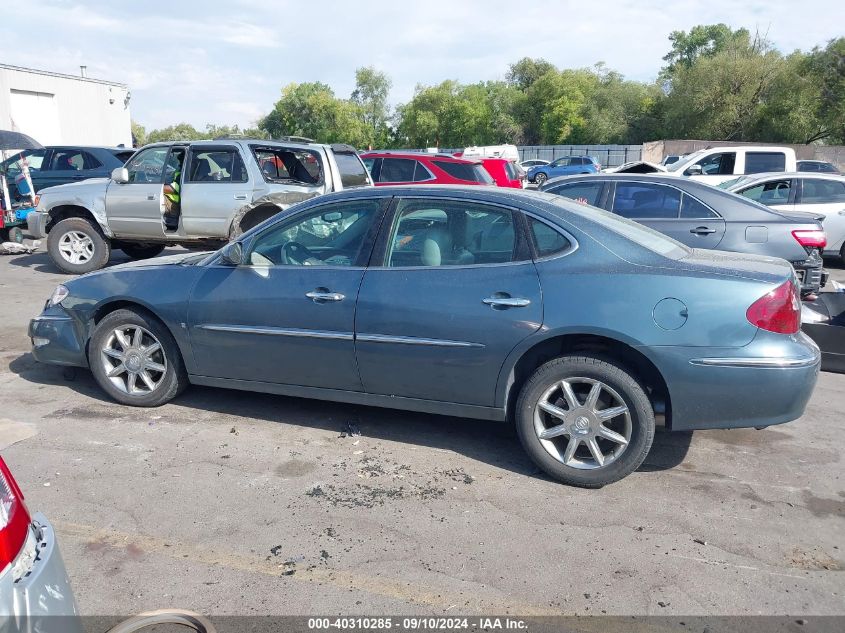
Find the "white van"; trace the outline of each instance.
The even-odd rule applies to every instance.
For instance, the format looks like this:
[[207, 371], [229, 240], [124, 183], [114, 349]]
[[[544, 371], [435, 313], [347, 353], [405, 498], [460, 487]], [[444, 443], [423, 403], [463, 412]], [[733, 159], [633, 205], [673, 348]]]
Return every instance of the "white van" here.
[[516, 146], [511, 144], [502, 144], [504, 145], [484, 146], [478, 146], [466, 147], [463, 152], [462, 157], [467, 158], [481, 157], [500, 158], [504, 158], [518, 163], [520, 160], [519, 152]]
[[797, 159], [793, 148], [773, 146], [724, 146], [700, 150], [685, 156], [666, 167], [668, 173], [687, 177], [714, 185], [743, 175], [770, 172], [793, 172], [797, 170]]

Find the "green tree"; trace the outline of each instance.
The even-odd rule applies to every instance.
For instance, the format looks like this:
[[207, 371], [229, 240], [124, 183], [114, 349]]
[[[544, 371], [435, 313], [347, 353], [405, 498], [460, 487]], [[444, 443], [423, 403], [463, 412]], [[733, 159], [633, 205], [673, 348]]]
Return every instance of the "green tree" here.
[[521, 91], [525, 91], [542, 76], [551, 71], [557, 71], [556, 67], [551, 63], [541, 58], [534, 58], [524, 57], [517, 62], [510, 65], [506, 78], [506, 82], [511, 86], [516, 88]]
[[366, 145], [369, 134], [358, 106], [350, 101], [337, 98], [329, 86], [319, 82], [308, 82], [303, 84], [292, 83], [283, 88], [281, 97], [270, 113], [259, 122], [259, 127], [274, 138], [285, 136], [303, 136], [327, 143], [342, 142], [353, 144], [360, 147]]
[[132, 119], [131, 124], [131, 133], [133, 141], [133, 145], [136, 147], [141, 147], [147, 143], [147, 135], [145, 127]]
[[183, 141], [200, 140], [206, 138], [206, 134], [197, 130], [191, 125], [187, 123], [182, 123], [175, 125], [150, 131], [147, 137], [147, 143], [167, 141]]
[[351, 100], [358, 108], [359, 114], [368, 131], [367, 146], [378, 147], [383, 147], [388, 144], [390, 136], [389, 122], [390, 116], [388, 104], [389, 93], [392, 83], [390, 79], [385, 73], [378, 71], [373, 67], [364, 67], [356, 70], [356, 87], [351, 96]]
[[704, 57], [711, 57], [725, 50], [730, 46], [747, 46], [750, 38], [749, 31], [743, 28], [734, 31], [727, 25], [723, 23], [715, 24], [694, 26], [688, 33], [684, 31], [674, 31], [668, 36], [673, 48], [662, 58], [667, 64], [665, 70], [669, 75], [679, 68], [690, 68], [700, 59]]

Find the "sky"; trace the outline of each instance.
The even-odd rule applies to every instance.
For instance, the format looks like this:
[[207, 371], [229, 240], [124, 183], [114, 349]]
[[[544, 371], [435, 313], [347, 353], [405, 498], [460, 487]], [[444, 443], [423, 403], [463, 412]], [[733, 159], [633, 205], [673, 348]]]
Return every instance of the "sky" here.
[[112, 0], [6, 0], [0, 21], [0, 63], [73, 74], [87, 64], [88, 76], [129, 84], [131, 117], [149, 130], [185, 121], [202, 129], [206, 123], [251, 125], [273, 108], [283, 86], [291, 82], [321, 81], [331, 86], [338, 97], [348, 97], [353, 89], [355, 68], [371, 65], [388, 74], [393, 82], [390, 100], [394, 104], [409, 101], [417, 84], [432, 85], [447, 79], [469, 82], [503, 79], [510, 64], [524, 57], [543, 57], [560, 67], [588, 67], [600, 61], [631, 79], [654, 80], [669, 48], [668, 35], [674, 30], [688, 30], [694, 25], [720, 22], [765, 33], [780, 51], [807, 50], [845, 34], [845, 2], [838, 0], [692, 0], [424, 0], [311, 0], [203, 0], [145, 0], [128, 3]]

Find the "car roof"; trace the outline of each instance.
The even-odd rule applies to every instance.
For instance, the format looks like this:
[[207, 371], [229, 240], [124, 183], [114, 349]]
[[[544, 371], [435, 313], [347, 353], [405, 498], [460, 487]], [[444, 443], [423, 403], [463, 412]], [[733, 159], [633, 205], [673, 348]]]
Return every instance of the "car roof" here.
[[360, 153], [360, 157], [372, 157], [376, 158], [381, 157], [392, 157], [412, 159], [433, 159], [442, 160], [448, 162], [477, 164], [481, 164], [481, 158], [472, 157], [468, 158], [456, 157], [449, 154], [441, 153], [415, 152], [411, 151], [372, 150]]
[[841, 180], [845, 179], [845, 175], [837, 173], [823, 172], [767, 172], [758, 174], [750, 175], [745, 176], [742, 181], [737, 183], [742, 185], [743, 187], [753, 183], [772, 179], [793, 178], [805, 178], [822, 179]]
[[812, 163], [829, 164], [833, 164], [829, 161], [828, 161], [817, 159], [801, 159], [796, 162], [801, 163]]
[[678, 186], [679, 184], [690, 185], [694, 188], [698, 187], [702, 187], [707, 190], [714, 189], [711, 185], [693, 180], [685, 177], [662, 173], [637, 174], [635, 173], [615, 173], [602, 172], [598, 173], [581, 174], [562, 176], [548, 180], [543, 186], [544, 190], [555, 184], [561, 184], [568, 181], [605, 180], [631, 180], [647, 182], [658, 182]]
[[59, 150], [69, 150], [78, 149], [83, 150], [100, 149], [114, 152], [135, 151], [135, 149], [131, 147], [101, 146], [97, 145], [69, 145], [52, 145], [44, 146], [44, 149]]
[[[193, 140], [165, 141], [150, 143], [136, 149], [138, 150], [153, 147], [189, 146], [216, 146], [238, 144], [259, 145], [265, 147], [271, 147], [300, 149], [305, 150], [317, 148], [331, 149], [336, 146], [318, 143], [278, 141], [269, 139], [249, 138], [221, 138], [216, 140], [212, 139]], [[344, 146], [345, 151], [355, 151], [351, 146]]]

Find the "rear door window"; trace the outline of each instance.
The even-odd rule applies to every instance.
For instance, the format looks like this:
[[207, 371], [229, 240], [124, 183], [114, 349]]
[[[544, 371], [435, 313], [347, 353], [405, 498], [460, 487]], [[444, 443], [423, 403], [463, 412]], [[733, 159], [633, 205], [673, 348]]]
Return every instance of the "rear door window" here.
[[335, 160], [337, 164], [343, 188], [352, 188], [370, 185], [367, 169], [357, 154], [349, 152], [335, 152]]
[[422, 182], [435, 179], [431, 173], [423, 163], [419, 161], [414, 161], [416, 162], [414, 174], [414, 182]]
[[454, 178], [466, 181], [487, 184], [491, 184], [494, 182], [492, 178], [481, 164], [451, 162], [434, 160], [433, 163], [438, 167]]
[[786, 158], [784, 153], [780, 152], [746, 152], [745, 157], [745, 174], [785, 171], [786, 163]]
[[383, 183], [388, 182], [396, 183], [403, 182], [413, 182], [415, 168], [417, 161], [410, 159], [385, 157], [383, 160], [379, 177], [379, 182]]
[[301, 149], [282, 147], [252, 145], [252, 149], [255, 159], [266, 182], [296, 182], [311, 185], [321, 185], [323, 181], [323, 175], [322, 160], [317, 152]]
[[721, 217], [718, 214], [695, 198], [683, 192], [682, 197], [681, 212], [680, 217], [683, 219], [708, 219]]
[[54, 150], [50, 163], [50, 171], [80, 171], [94, 169], [101, 167], [102, 163], [87, 151], [79, 150]]
[[594, 182], [582, 182], [570, 183], [556, 186], [547, 190], [547, 191], [576, 201], [583, 204], [588, 204], [594, 206], [598, 206], [599, 200], [603, 186], [601, 182], [596, 181]]
[[673, 187], [652, 183], [628, 182], [617, 182], [612, 211], [617, 214], [630, 219], [677, 219], [680, 213], [681, 199], [681, 192]]
[[845, 202], [845, 181], [821, 179], [822, 178], [808, 178], [803, 180], [801, 202], [808, 204], [815, 204], [838, 203]]
[[188, 182], [207, 182], [238, 183], [247, 182], [248, 178], [245, 167], [238, 151], [234, 148], [206, 148], [200, 147], [192, 149], [189, 170]]

